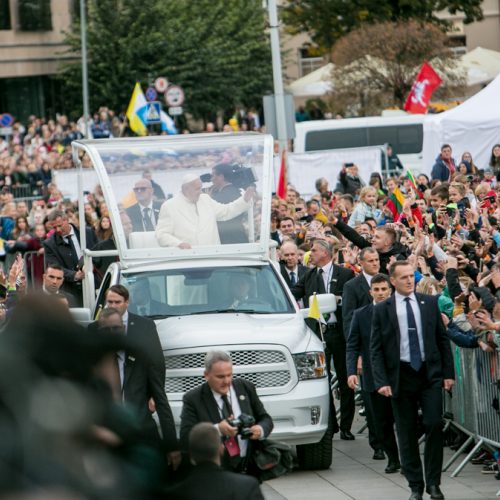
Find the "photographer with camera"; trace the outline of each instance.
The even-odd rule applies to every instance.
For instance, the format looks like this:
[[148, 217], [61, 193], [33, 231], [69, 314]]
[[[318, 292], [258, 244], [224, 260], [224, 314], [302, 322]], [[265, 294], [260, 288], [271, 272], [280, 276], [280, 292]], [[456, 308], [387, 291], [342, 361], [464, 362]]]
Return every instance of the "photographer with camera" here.
[[[213, 167], [211, 177], [212, 185], [209, 192], [211, 198], [219, 203], [226, 204], [236, 200], [241, 196], [240, 187], [234, 184], [238, 182], [238, 174], [241, 168], [239, 165], [223, 164], [218, 164]], [[243, 225], [246, 217], [244, 213], [234, 218], [226, 221], [218, 221], [217, 224], [219, 232], [219, 236], [222, 244], [227, 244], [248, 243], [248, 237]]]
[[273, 422], [257, 395], [254, 385], [244, 379], [233, 379], [233, 366], [231, 357], [223, 351], [209, 351], [205, 358], [205, 382], [199, 386], [189, 391], [184, 395], [181, 419], [180, 437], [182, 449], [187, 452], [189, 434], [192, 428], [200, 422], [211, 422], [217, 428], [224, 446], [224, 453], [222, 459], [222, 466], [226, 469], [238, 472], [258, 475], [253, 456], [258, 441], [268, 437], [273, 428]]

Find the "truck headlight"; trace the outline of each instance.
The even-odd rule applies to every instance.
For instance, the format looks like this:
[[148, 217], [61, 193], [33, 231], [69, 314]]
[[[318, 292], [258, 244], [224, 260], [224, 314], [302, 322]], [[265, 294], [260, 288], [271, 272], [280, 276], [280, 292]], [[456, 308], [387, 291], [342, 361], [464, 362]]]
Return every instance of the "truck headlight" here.
[[305, 352], [307, 353], [294, 354], [293, 356], [297, 371], [299, 380], [308, 380], [312, 379], [323, 378], [327, 376], [326, 370], [325, 355], [323, 352]]

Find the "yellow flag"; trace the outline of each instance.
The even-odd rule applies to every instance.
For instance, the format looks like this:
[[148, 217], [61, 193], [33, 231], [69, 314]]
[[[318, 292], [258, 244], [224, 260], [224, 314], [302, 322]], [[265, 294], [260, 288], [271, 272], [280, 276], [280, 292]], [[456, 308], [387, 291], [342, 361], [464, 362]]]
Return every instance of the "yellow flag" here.
[[321, 314], [319, 307], [318, 300], [316, 294], [315, 294], [311, 300], [308, 318], [316, 319], [317, 320], [321, 323], [325, 322], [323, 317]]

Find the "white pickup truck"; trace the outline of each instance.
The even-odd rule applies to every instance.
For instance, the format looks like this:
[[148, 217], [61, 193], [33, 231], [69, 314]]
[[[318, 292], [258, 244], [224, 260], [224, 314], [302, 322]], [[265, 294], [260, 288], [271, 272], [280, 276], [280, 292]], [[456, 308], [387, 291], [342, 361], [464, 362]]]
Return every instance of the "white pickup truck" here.
[[[235, 375], [252, 381], [275, 424], [271, 438], [295, 445], [300, 466], [306, 469], [322, 469], [330, 467], [332, 455], [332, 434], [329, 413], [329, 389], [322, 343], [304, 322], [305, 313], [299, 309], [280, 274], [278, 265], [270, 258], [269, 228], [272, 184], [272, 137], [258, 134], [206, 134], [189, 136], [79, 141], [73, 143], [74, 158], [79, 167], [78, 186], [81, 207], [85, 204], [84, 191], [92, 191], [97, 183], [101, 186], [111, 219], [116, 250], [85, 251], [84, 309], [79, 314], [93, 320], [104, 305], [104, 292], [111, 284], [125, 284], [131, 292], [130, 309], [155, 320], [164, 352], [166, 367], [166, 392], [178, 426], [181, 412], [183, 393], [203, 382], [203, 362], [206, 351], [216, 348], [229, 352], [233, 358]], [[138, 200], [134, 194], [134, 186], [145, 174], [161, 187], [166, 198], [180, 196], [182, 182], [187, 173], [197, 176], [212, 173], [212, 167], [219, 164], [234, 164], [234, 185], [243, 192], [250, 181], [258, 193], [238, 219], [238, 232], [246, 234], [244, 243], [226, 243], [230, 238], [219, 225], [220, 240], [211, 245], [186, 248], [160, 246], [154, 232], [132, 224], [131, 215]], [[92, 258], [116, 260], [109, 265], [96, 295], [95, 291]], [[335, 298], [326, 295], [321, 298], [322, 312], [335, 310]], [[155, 225], [164, 213], [155, 215]], [[84, 224], [82, 209], [79, 223]]]

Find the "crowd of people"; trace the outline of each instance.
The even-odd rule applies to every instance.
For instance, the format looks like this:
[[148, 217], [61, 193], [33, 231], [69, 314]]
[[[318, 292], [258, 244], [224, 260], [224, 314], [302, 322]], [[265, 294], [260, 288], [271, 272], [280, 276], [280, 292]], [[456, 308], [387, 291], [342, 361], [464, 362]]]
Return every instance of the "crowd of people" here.
[[[443, 456], [442, 389], [451, 390], [455, 378], [449, 340], [463, 348], [477, 348], [492, 354], [500, 345], [500, 145], [493, 145], [489, 165], [476, 165], [470, 153], [464, 152], [460, 161], [454, 161], [451, 146], [444, 144], [429, 175], [406, 175], [395, 154], [390, 154], [390, 177], [375, 173], [368, 179], [362, 179], [355, 164], [346, 163], [336, 177], [316, 180], [317, 193], [306, 199], [290, 184], [283, 199], [272, 197], [271, 238], [277, 242], [282, 276], [299, 304], [307, 307], [311, 294], [330, 292], [337, 296], [339, 308], [325, 319], [324, 327], [313, 321], [309, 324], [324, 342], [328, 367], [333, 366], [339, 383], [340, 420], [333, 425], [343, 440], [354, 440], [351, 428], [355, 413], [354, 391], [361, 389], [374, 459], [387, 459], [387, 474], [403, 470], [412, 491], [411, 500], [421, 499], [424, 489], [436, 500], [444, 497], [439, 487]], [[9, 141], [0, 141], [0, 256], [5, 262], [5, 272], [0, 275], [1, 319], [7, 323], [7, 331], [24, 331], [24, 337], [6, 336], [6, 351], [19, 356], [20, 346], [33, 344], [30, 328], [37, 323], [23, 322], [28, 314], [52, 331], [54, 327], [42, 321], [44, 311], [38, 299], [24, 298], [28, 268], [32, 283], [54, 300], [50, 307], [70, 323], [61, 305], [81, 305], [81, 283], [84, 278], [80, 232], [85, 230], [87, 248], [113, 249], [113, 230], [103, 194], [98, 185], [93, 193], [87, 193], [84, 208], [64, 198], [50, 177], [53, 169], [72, 167], [70, 141], [83, 137], [79, 126], [63, 117], [44, 123], [34, 117], [25, 128], [18, 125]], [[134, 487], [130, 497], [144, 491], [160, 496], [165, 494], [156, 475], [150, 489], [144, 486], [161, 462], [149, 455], [153, 468], [149, 471], [139, 464], [156, 445], [155, 424], [150, 420], [152, 408], [157, 410], [166, 455], [173, 469], [178, 467], [181, 449], [209, 465], [193, 474], [205, 483], [220, 465], [239, 472], [248, 464], [231, 458], [245, 456], [246, 444], [234, 439], [237, 431], [226, 419], [237, 409], [225, 403], [232, 390], [235, 403], [243, 390], [257, 420], [251, 429], [254, 442], [269, 435], [273, 423], [251, 387], [232, 379], [232, 361], [219, 352], [207, 358], [205, 369], [206, 384], [184, 398], [180, 443], [175, 436], [169, 405], [164, 395], [164, 360], [153, 330], [148, 345], [118, 345], [111, 339], [78, 374], [56, 357], [51, 365], [34, 344], [29, 361], [47, 376], [73, 377], [86, 386], [98, 366], [100, 378], [108, 382], [109, 393], [98, 392], [99, 427], [83, 427], [107, 452], [102, 456], [93, 455], [89, 465], [96, 468], [118, 441], [126, 458], [109, 484], [131, 471]], [[112, 333], [137, 326], [142, 333], [155, 325], [128, 310], [128, 290], [114, 287], [107, 291], [107, 309], [93, 329]], [[151, 206], [147, 216], [127, 208], [120, 214], [123, 226], [138, 231], [153, 230], [161, 217], [159, 198], [148, 172], [134, 186], [138, 205]], [[128, 398], [125, 386], [127, 363], [107, 359], [117, 351], [136, 358], [134, 349], [145, 350], [154, 363], [141, 361], [140, 391], [129, 399], [140, 411], [138, 421], [131, 420], [108, 403]], [[104, 108], [93, 119], [94, 134], [123, 135], [120, 119]], [[476, 457], [494, 472], [499, 472], [489, 452], [484, 450]], [[199, 200], [202, 181], [189, 177], [183, 181], [183, 192], [192, 185]], [[95, 262], [96, 282], [115, 258]], [[424, 467], [418, 452], [419, 433], [427, 435]], [[16, 187], [29, 184], [30, 204], [16, 196]], [[194, 478], [188, 476], [183, 488], [176, 488], [174, 497], [185, 498]], [[176, 244], [197, 244], [195, 236], [177, 236]], [[250, 498], [261, 498], [257, 484], [249, 480]], [[5, 381], [18, 372], [18, 368], [6, 362]], [[209, 428], [195, 425], [205, 420], [217, 425], [215, 439]], [[79, 228], [78, 210], [85, 210], [86, 228]], [[123, 442], [133, 428], [138, 432], [136, 442]], [[256, 127], [256, 114], [244, 127]], [[224, 449], [213, 445], [224, 435]], [[211, 400], [208, 408], [199, 405], [203, 398]], [[78, 347], [83, 340], [79, 336], [70, 339]], [[401, 336], [400, 350], [394, 340], [398, 331]], [[27, 264], [22, 258], [22, 252], [31, 252]], [[214, 218], [214, 231], [222, 236]], [[220, 477], [221, 484], [232, 479]]]
[[[411, 500], [421, 499], [424, 489], [435, 499], [445, 498], [439, 487], [443, 453], [442, 416], [442, 389], [451, 391], [455, 377], [449, 340], [462, 348], [478, 348], [492, 355], [500, 346], [500, 212], [497, 158], [500, 153], [499, 145], [493, 145], [490, 164], [481, 168], [475, 165], [469, 153], [464, 153], [460, 162], [453, 161], [451, 146], [444, 144], [433, 168], [431, 176], [397, 173], [384, 179], [379, 173], [372, 174], [368, 182], [360, 178], [356, 164], [346, 163], [336, 179], [319, 178], [316, 182], [317, 194], [306, 200], [289, 184], [284, 200], [274, 196], [270, 235], [280, 246], [281, 272], [296, 299], [304, 301], [306, 307], [312, 294], [330, 292], [337, 296], [340, 307], [334, 315], [326, 318], [324, 327], [312, 325], [324, 340], [327, 360], [333, 362], [339, 385], [340, 405], [340, 439], [355, 439], [350, 431], [354, 414], [354, 390], [361, 386], [374, 460], [388, 458], [387, 474], [402, 469], [412, 491]], [[474, 460], [485, 463], [485, 471], [498, 474], [498, 464], [491, 454], [481, 450]], [[418, 438], [423, 432], [426, 436], [424, 468], [419, 457]], [[422, 430], [419, 423], [419, 410], [423, 419]], [[398, 439], [394, 439], [394, 420]], [[328, 187], [336, 180], [333, 191]]]

